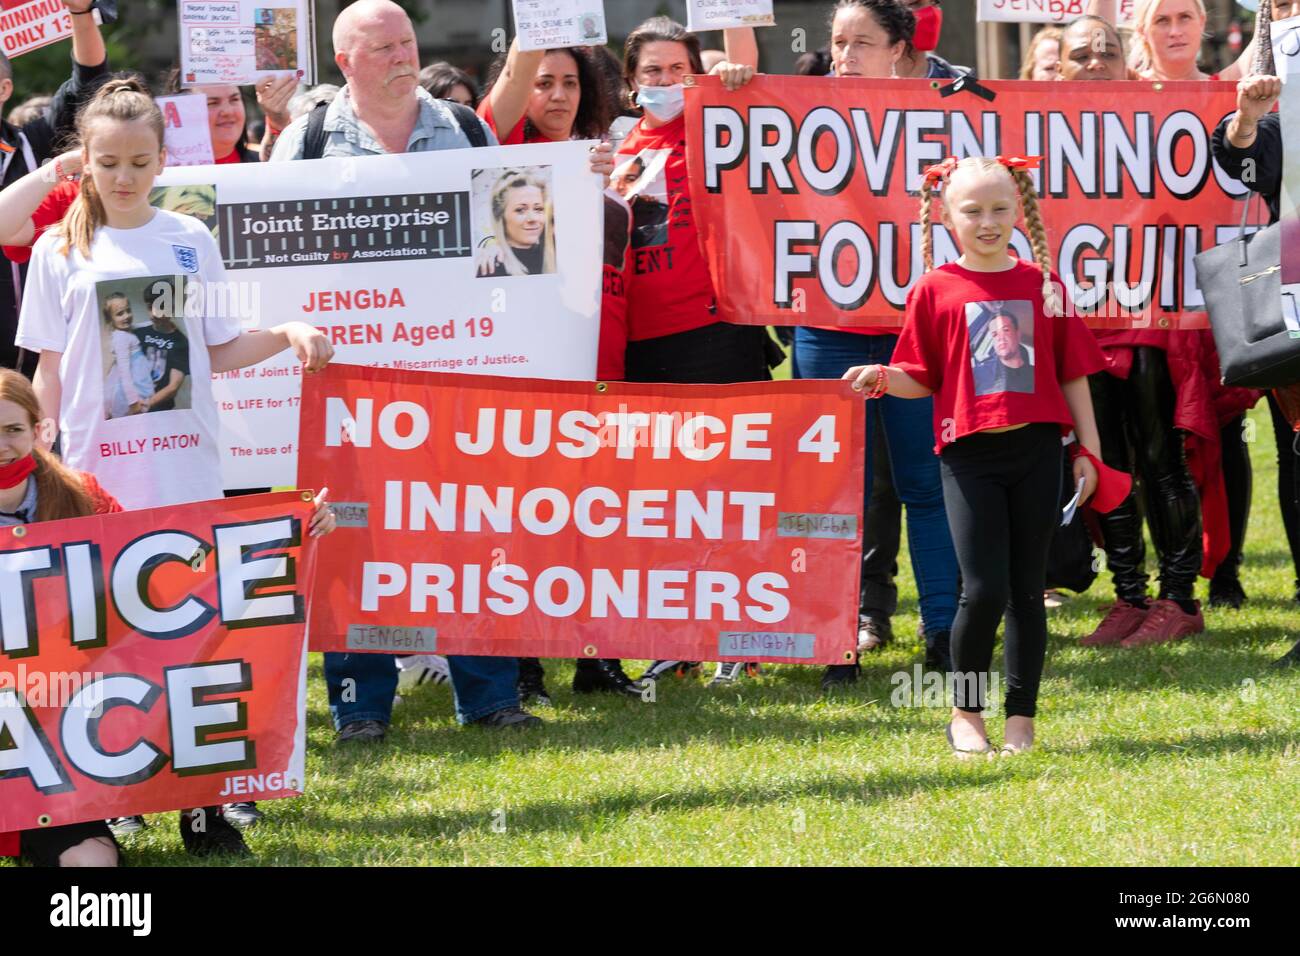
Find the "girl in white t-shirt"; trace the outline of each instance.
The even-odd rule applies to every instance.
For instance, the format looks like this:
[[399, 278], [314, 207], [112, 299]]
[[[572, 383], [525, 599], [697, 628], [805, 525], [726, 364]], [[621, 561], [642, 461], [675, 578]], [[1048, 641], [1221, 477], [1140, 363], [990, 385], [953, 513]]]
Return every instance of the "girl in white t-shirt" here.
[[[325, 367], [334, 352], [324, 335], [305, 323], [289, 322], [266, 329], [243, 332], [239, 315], [229, 314], [229, 306], [248, 297], [216, 293], [227, 280], [218, 246], [208, 228], [193, 217], [154, 208], [148, 199], [155, 179], [164, 167], [163, 116], [145, 88], [135, 79], [114, 79], [103, 85], [78, 118], [84, 167], [80, 194], [59, 227], [42, 236], [34, 246], [18, 329], [17, 345], [41, 354], [34, 382], [44, 413], [59, 424], [64, 458], [70, 467], [91, 472], [128, 510], [221, 497], [217, 412], [211, 385], [212, 374], [252, 366], [291, 346], [309, 373]], [[105, 418], [104, 409], [111, 401], [111, 349], [105, 349], [100, 312], [114, 293], [126, 293], [133, 302], [149, 303], [161, 290], [175, 290], [175, 329], [141, 328], [131, 331], [146, 354], [166, 363], [170, 376], [188, 378], [188, 387], [148, 413]]]
[[[164, 167], [163, 116], [146, 89], [135, 79], [114, 79], [104, 84], [79, 115], [83, 170], [80, 194], [58, 228], [41, 237], [33, 248], [16, 342], [41, 356], [33, 383], [44, 417], [58, 421], [65, 464], [91, 474], [127, 511], [222, 497], [217, 439], [217, 411], [211, 388], [212, 374], [254, 365], [291, 346], [309, 373], [324, 368], [334, 353], [326, 338], [309, 324], [291, 321], [265, 330], [242, 331], [240, 318], [210, 307], [244, 300], [214, 287], [227, 280], [218, 247], [207, 227], [193, 217], [153, 208], [148, 200], [155, 179]], [[105, 418], [104, 411], [127, 371], [112, 354], [113, 337], [130, 333], [151, 363], [160, 365], [168, 382], [189, 381], [160, 404], [160, 389], [149, 390], [150, 413]], [[181, 835], [189, 853], [247, 855], [239, 832], [211, 808], [183, 811]], [[101, 317], [110, 300], [121, 294], [146, 306], [154, 324], [129, 331], [113, 324], [107, 349]], [[309, 527], [315, 537], [332, 530], [335, 522], [321, 489]]]
[[150, 364], [132, 328], [133, 315], [128, 296], [116, 292], [107, 298], [103, 307], [104, 322], [110, 330], [112, 365], [105, 379], [106, 418], [117, 418], [130, 414], [138, 414], [148, 410], [148, 400], [154, 393], [154, 384]]

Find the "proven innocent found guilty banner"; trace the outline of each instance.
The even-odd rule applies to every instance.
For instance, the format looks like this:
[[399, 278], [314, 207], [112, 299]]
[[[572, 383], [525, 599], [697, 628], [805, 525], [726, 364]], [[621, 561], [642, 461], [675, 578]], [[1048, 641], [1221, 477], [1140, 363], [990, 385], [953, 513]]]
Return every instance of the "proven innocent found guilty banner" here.
[[[603, 183], [588, 167], [588, 143], [561, 143], [317, 160], [167, 169], [159, 179], [154, 202], [207, 221], [221, 248], [229, 283], [209, 296], [208, 309], [230, 309], [254, 329], [294, 319], [317, 325], [332, 339], [337, 361], [414, 369], [576, 379], [595, 377], [602, 270]], [[301, 367], [288, 350], [266, 363], [218, 376], [213, 386], [221, 417], [223, 483], [226, 488], [285, 486], [295, 483]]]
[[[1209, 324], [1194, 272], [1194, 256], [1237, 235], [1244, 189], [1211, 159], [1211, 135], [1218, 122], [1235, 110], [1235, 83], [990, 82], [983, 85], [993, 100], [936, 81], [762, 76], [736, 92], [726, 92], [715, 77], [697, 78], [686, 97], [689, 168], [694, 212], [724, 318], [736, 323], [899, 327], [908, 289], [921, 274], [919, 192], [924, 168], [948, 156], [1043, 155], [1043, 168], [1035, 173], [1054, 263], [1080, 313], [1096, 328], [1204, 328]], [[932, 230], [936, 266], [956, 259], [960, 252], [939, 220], [938, 204]], [[1018, 256], [1033, 258], [1023, 227], [1012, 240]]]
[[316, 550], [306, 531], [312, 508], [310, 492], [254, 496], [0, 529], [0, 832], [247, 800], [295, 796], [303, 791], [305, 744], [305, 628]]
[[340, 527], [321, 556], [320, 593], [310, 624], [312, 650], [558, 657], [607, 657], [843, 663], [855, 648], [864, 458], [863, 401], [842, 382], [812, 381], [711, 386], [563, 382], [332, 366], [304, 382], [301, 472], [328, 475]]

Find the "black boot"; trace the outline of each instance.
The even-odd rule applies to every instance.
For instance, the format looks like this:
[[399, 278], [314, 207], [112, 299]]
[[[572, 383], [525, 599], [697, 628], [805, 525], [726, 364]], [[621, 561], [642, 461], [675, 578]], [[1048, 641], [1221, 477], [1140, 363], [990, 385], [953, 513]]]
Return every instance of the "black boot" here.
[[572, 689], [575, 694], [602, 692], [641, 697], [644, 687], [632, 681], [624, 672], [619, 659], [577, 659]]
[[945, 675], [952, 671], [952, 664], [950, 646], [950, 631], [944, 631], [926, 632], [925, 637], [926, 647], [924, 667], [926, 671], [937, 671]]
[[1270, 665], [1272, 668], [1283, 669], [1296, 667], [1300, 667], [1300, 640], [1284, 656]]
[[551, 706], [552, 702], [544, 684], [544, 670], [540, 661], [535, 658], [519, 658], [517, 688], [521, 704], [531, 703], [542, 706]]

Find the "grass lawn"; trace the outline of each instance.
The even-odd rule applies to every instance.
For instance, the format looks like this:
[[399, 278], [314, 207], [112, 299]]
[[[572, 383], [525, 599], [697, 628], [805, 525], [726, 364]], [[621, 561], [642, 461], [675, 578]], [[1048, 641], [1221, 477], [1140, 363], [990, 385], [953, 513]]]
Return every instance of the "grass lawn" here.
[[[942, 739], [946, 708], [891, 706], [891, 675], [921, 660], [911, 565], [902, 560], [904, 605], [894, 623], [900, 641], [867, 661], [860, 684], [830, 700], [819, 695], [820, 668], [780, 666], [730, 689], [707, 691], [702, 680], [666, 680], [655, 703], [575, 697], [567, 690], [572, 664], [546, 663], [555, 705], [540, 731], [504, 734], [454, 725], [449, 688], [420, 689], [397, 708], [388, 744], [364, 749], [334, 749], [318, 654], [311, 657], [307, 795], [265, 805], [269, 820], [248, 836], [260, 864], [481, 864], [873, 864], [1294, 865], [1300, 858], [1300, 707], [1300, 671], [1266, 670], [1295, 640], [1300, 609], [1291, 599], [1293, 575], [1276, 504], [1274, 454], [1267, 413], [1256, 412], [1254, 505], [1243, 581], [1251, 601], [1239, 612], [1209, 611], [1205, 636], [1148, 650], [1079, 649], [1109, 591], [1109, 575], [1049, 615], [1051, 638], [1035, 752], [1015, 758], [959, 764]], [[188, 865], [172, 815], [160, 816], [128, 845], [129, 860], [136, 865]], [[995, 742], [1003, 721], [989, 722]]]

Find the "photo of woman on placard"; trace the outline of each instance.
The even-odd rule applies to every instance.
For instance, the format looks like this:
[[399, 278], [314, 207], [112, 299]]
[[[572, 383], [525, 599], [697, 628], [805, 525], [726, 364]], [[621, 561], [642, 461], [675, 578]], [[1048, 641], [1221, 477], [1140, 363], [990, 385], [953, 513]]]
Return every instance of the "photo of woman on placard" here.
[[475, 170], [472, 177], [477, 217], [478, 276], [485, 277], [524, 276], [555, 273], [556, 264], [550, 167], [522, 167], [514, 169]]

